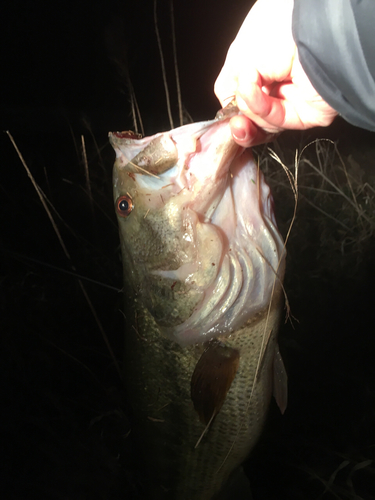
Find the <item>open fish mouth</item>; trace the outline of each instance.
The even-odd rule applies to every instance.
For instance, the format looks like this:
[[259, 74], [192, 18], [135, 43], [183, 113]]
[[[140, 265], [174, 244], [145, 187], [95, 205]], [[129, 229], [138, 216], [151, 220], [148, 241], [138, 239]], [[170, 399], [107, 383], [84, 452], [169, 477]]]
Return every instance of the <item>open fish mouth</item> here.
[[206, 341], [216, 337], [226, 336], [254, 318], [268, 307], [275, 281], [283, 278], [284, 246], [276, 226], [271, 193], [249, 150], [245, 150], [235, 143], [230, 133], [229, 118], [238, 111], [233, 108], [215, 120], [187, 125], [149, 138], [141, 139], [130, 133], [110, 133], [110, 139], [117, 156], [114, 171], [114, 196], [119, 222], [123, 254], [126, 286], [151, 313], [165, 335], [183, 345]]

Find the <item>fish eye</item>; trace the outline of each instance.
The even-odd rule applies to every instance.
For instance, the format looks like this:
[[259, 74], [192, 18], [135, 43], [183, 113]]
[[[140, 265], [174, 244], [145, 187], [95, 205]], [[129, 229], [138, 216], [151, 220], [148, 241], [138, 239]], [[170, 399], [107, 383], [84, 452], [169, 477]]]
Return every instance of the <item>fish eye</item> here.
[[133, 209], [134, 207], [132, 200], [129, 195], [123, 195], [118, 198], [116, 202], [116, 211], [119, 216], [123, 217], [127, 217]]

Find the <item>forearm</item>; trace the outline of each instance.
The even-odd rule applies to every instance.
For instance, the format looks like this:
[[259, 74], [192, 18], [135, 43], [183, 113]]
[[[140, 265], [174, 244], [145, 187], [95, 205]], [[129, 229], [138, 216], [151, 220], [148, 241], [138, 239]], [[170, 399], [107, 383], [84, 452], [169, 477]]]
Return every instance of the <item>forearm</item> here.
[[359, 2], [355, 0], [295, 0], [293, 15], [293, 36], [297, 45], [300, 62], [313, 86], [323, 99], [335, 109], [348, 121], [357, 126], [375, 131], [375, 39], [374, 35], [375, 17], [375, 2], [371, 0], [363, 0]]

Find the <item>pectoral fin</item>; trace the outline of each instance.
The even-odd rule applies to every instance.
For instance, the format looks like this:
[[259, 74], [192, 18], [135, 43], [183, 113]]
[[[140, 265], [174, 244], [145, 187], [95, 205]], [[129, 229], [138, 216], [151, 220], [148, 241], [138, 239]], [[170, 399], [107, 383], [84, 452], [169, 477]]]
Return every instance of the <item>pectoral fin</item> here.
[[288, 379], [286, 371], [279, 349], [278, 345], [276, 345], [274, 356], [273, 365], [273, 394], [277, 403], [282, 414], [285, 412], [287, 405], [288, 389], [287, 385]]
[[211, 340], [197, 363], [191, 379], [191, 399], [202, 423], [208, 425], [221, 409], [239, 366], [239, 352], [235, 349], [226, 346], [222, 343], [216, 340]]

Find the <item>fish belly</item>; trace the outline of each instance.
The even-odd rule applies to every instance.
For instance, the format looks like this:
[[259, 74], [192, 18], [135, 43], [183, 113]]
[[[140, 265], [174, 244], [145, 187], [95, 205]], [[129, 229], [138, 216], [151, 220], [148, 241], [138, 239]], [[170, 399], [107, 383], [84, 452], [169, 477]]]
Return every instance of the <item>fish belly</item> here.
[[145, 498], [183, 500], [208, 500], [214, 497], [225, 483], [233, 470], [244, 461], [256, 442], [262, 430], [272, 392], [273, 358], [276, 336], [281, 310], [280, 293], [275, 293], [270, 310], [258, 315], [237, 331], [225, 339], [226, 346], [239, 350], [240, 361], [238, 370], [223, 405], [200, 442], [196, 445], [205, 428], [193, 406], [191, 398], [191, 379], [194, 369], [204, 350], [204, 346], [200, 344], [183, 347], [162, 336], [153, 319], [145, 309], [133, 310], [135, 320], [128, 325], [126, 350], [127, 356], [125, 361], [127, 384], [133, 410], [133, 422], [132, 437], [139, 468], [143, 481]]

